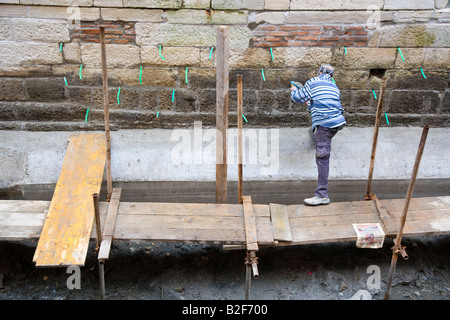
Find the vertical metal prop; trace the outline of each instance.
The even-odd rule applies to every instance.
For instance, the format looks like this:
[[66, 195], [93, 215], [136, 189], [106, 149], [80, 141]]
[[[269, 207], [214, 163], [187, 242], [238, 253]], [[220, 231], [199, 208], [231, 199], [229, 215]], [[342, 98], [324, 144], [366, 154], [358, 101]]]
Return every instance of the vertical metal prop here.
[[98, 263], [99, 269], [99, 273], [100, 291], [100, 298], [101, 300], [105, 300], [105, 287], [104, 268], [104, 260], [99, 260]]
[[398, 254], [400, 254], [406, 259], [408, 258], [404, 246], [401, 246], [401, 242], [408, 209], [414, 188], [415, 183], [422, 155], [425, 145], [429, 129], [429, 126], [424, 126], [415, 162], [413, 170], [412, 175], [408, 188], [406, 196], [405, 203], [402, 213], [399, 229], [394, 244], [392, 258], [389, 272], [388, 276], [388, 280], [384, 297], [385, 300], [389, 299], [389, 294], [392, 282], [393, 274], [394, 274], [398, 257]]
[[102, 240], [102, 235], [100, 222], [99, 203], [99, 195], [98, 193], [95, 193], [91, 196], [93, 196], [93, 200], [95, 216], [96, 235], [97, 237], [97, 249], [99, 248]]
[[368, 181], [367, 188], [365, 196], [365, 200], [371, 200], [372, 198], [371, 188], [372, 180], [374, 165], [376, 151], [378, 136], [379, 129], [381, 117], [383, 105], [383, 98], [387, 79], [383, 77], [382, 81], [379, 98], [377, 108], [375, 127], [373, 136], [373, 140], [371, 156], [370, 164]]
[[216, 62], [216, 145], [216, 203], [226, 203], [227, 197], [227, 140], [228, 118], [229, 81], [229, 27], [225, 26], [217, 27]]
[[102, 71], [103, 94], [104, 104], [104, 111], [105, 129], [106, 145], [107, 157], [106, 162], [107, 184], [107, 201], [109, 201], [111, 197], [112, 193], [112, 188], [111, 165], [111, 149], [110, 126], [109, 120], [108, 91], [107, 66], [106, 57], [105, 36], [105, 32], [104, 27], [100, 26], [100, 35], [101, 49]]
[[243, 169], [242, 151], [243, 144], [242, 137], [243, 117], [242, 119], [243, 109], [243, 104], [242, 81], [242, 76], [240, 73], [237, 77], [237, 111], [238, 133], [238, 203], [241, 204], [243, 203]]

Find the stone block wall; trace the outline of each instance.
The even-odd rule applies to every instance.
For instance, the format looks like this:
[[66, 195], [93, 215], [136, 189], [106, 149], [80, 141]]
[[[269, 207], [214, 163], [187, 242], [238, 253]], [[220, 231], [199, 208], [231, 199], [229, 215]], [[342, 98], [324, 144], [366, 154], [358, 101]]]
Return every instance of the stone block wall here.
[[339, 87], [349, 126], [373, 126], [382, 76], [388, 77], [383, 109], [391, 126], [419, 126], [425, 124], [437, 127], [450, 127], [450, 4], [444, 0], [202, 0], [0, 0], [0, 130], [103, 130], [103, 96], [98, 21], [102, 20], [106, 27], [110, 117], [112, 129], [129, 128], [168, 128], [193, 126], [193, 121], [202, 121], [204, 126], [214, 126], [216, 97], [215, 62], [216, 28], [222, 24], [230, 27], [230, 126], [236, 125], [236, 74], [243, 74], [245, 126], [305, 127], [310, 125], [310, 118], [305, 105], [294, 103], [289, 98], [290, 80], [304, 82], [314, 76], [322, 63], [331, 63], [336, 67], [335, 80]]

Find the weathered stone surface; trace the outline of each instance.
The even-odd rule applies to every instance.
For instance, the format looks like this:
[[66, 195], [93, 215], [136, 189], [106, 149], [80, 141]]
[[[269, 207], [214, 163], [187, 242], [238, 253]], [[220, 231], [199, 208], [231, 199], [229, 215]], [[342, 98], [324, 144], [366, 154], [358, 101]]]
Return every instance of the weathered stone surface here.
[[210, 7], [210, 0], [184, 0], [183, 3], [183, 8], [190, 8], [205, 9], [209, 9]]
[[50, 78], [30, 78], [25, 80], [25, 89], [27, 100], [36, 101], [57, 101], [64, 100], [65, 98], [64, 81], [60, 81], [60, 79]]
[[264, 0], [212, 0], [212, 8], [215, 9], [240, 9], [259, 10], [263, 10], [264, 8]]
[[197, 90], [197, 92], [199, 103], [199, 111], [202, 112], [215, 112], [216, 108], [216, 92], [213, 88], [209, 90]]
[[270, 52], [268, 49], [256, 48], [248, 48], [244, 49], [231, 49], [230, 51], [229, 64], [231, 68], [265, 68], [270, 66], [270, 62], [271, 58]]
[[383, 9], [386, 10], [413, 9], [411, 10], [426, 9], [434, 9], [434, 0], [385, 0]]
[[81, 63], [81, 55], [79, 43], [75, 42], [71, 42], [73, 43], [67, 43], [63, 44], [62, 50], [64, 58], [64, 61], [70, 63]]
[[0, 63], [6, 65], [36, 64], [57, 64], [62, 63], [62, 56], [59, 50], [58, 44], [38, 43], [23, 43], [8, 41], [3, 41], [0, 47]]
[[194, 90], [210, 88], [216, 88], [216, 69], [193, 68], [189, 68], [188, 73], [189, 88]]
[[322, 48], [296, 47], [290, 47], [286, 48], [276, 48], [273, 52], [275, 58], [274, 64], [277, 66], [286, 66], [297, 68], [307, 67], [311, 68], [318, 67], [323, 63], [330, 63], [332, 55], [332, 52], [330, 48]]
[[62, 6], [92, 6], [94, 0], [20, 0], [21, 5], [22, 4], [37, 5], [43, 5]]
[[423, 65], [425, 54], [425, 48], [402, 48], [401, 50], [404, 58], [405, 58], [404, 62], [399, 52], [397, 51], [396, 53], [395, 68], [404, 69], [418, 68], [419, 67]]
[[290, 2], [290, 0], [265, 0], [264, 7], [265, 10], [289, 10]]
[[139, 90], [140, 92], [140, 108], [138, 109], [145, 110], [156, 110], [157, 105], [158, 101], [158, 97], [157, 93], [159, 93], [155, 90]]
[[339, 88], [352, 89], [365, 89], [367, 81], [369, 77], [369, 71], [359, 70], [336, 70], [334, 77], [336, 83]]
[[193, 47], [173, 47], [165, 46], [161, 48], [161, 54], [164, 59], [159, 55], [159, 47], [155, 46], [141, 46], [141, 59], [143, 64], [154, 65], [177, 66], [185, 66], [200, 65], [200, 49]]
[[68, 98], [72, 101], [82, 103], [89, 103], [92, 101], [91, 98], [91, 88], [89, 87], [80, 87], [68, 86], [67, 89], [68, 94]]
[[5, 19], [0, 19], [0, 40], [13, 40], [13, 37], [11, 28], [10, 21]]
[[402, 11], [396, 12], [396, 14], [394, 18], [394, 22], [403, 23], [409, 23], [428, 22], [432, 18], [434, 14], [434, 10], [422, 10], [418, 11]]
[[[26, 6], [14, 5], [4, 4], [0, 4], [0, 17], [19, 17], [26, 18], [28, 15], [27, 7]], [[16, 2], [5, 2], [8, 3], [17, 3], [18, 5], [18, 1]]]
[[170, 8], [174, 9], [181, 8], [181, 0], [123, 0], [123, 6], [126, 7], [134, 7], [141, 8], [139, 7], [148, 8]]
[[424, 25], [416, 24], [418, 25], [396, 26], [387, 26], [382, 28], [380, 37], [379, 46], [382, 47], [450, 47], [450, 28], [446, 25], [435, 24], [431, 25]]
[[426, 51], [424, 63], [424, 68], [435, 69], [450, 69], [450, 48], [427, 48]]
[[393, 90], [390, 99], [387, 112], [392, 113], [397, 113], [420, 114], [425, 114], [430, 113], [434, 114], [439, 106], [440, 100], [437, 92], [433, 91], [405, 90]]
[[381, 68], [388, 69], [393, 67], [394, 65], [396, 49], [394, 48], [347, 48], [347, 55], [344, 54], [344, 58], [341, 67], [353, 69], [366, 68]]
[[325, 20], [327, 24], [332, 24], [339, 23], [348, 24], [350, 20], [353, 24], [373, 24], [379, 18], [380, 22], [393, 21], [393, 13], [383, 11], [374, 13], [374, 10], [358, 11], [315, 11], [309, 10], [307, 11], [290, 11], [287, 16], [286, 23], [291, 24], [313, 24], [322, 25]]
[[161, 44], [168, 46], [211, 46], [215, 44], [216, 40], [215, 28], [208, 26], [178, 25], [173, 25], [165, 24], [161, 25], [160, 34]]
[[290, 9], [293, 10], [365, 10], [373, 6], [381, 9], [383, 4], [383, 0], [355, 0], [351, 1], [339, 0], [332, 1], [326, 0], [291, 0]]
[[42, 6], [29, 6], [29, 17], [32, 18], [58, 19], [64, 19], [66, 20], [79, 18], [80, 20], [87, 21], [95, 21], [100, 18], [100, 8], [91, 8], [83, 7], [75, 9], [68, 7]]
[[446, 91], [442, 100], [442, 102], [441, 113], [450, 114], [450, 91]]
[[172, 68], [145, 67], [147, 68], [143, 68], [142, 80], [144, 85], [152, 87], [165, 87], [174, 88], [177, 83], [177, 69]]
[[54, 42], [65, 42], [70, 41], [69, 32], [66, 21], [54, 20], [45, 20], [23, 19], [12, 19], [12, 23], [14, 31], [14, 36], [16, 41], [31, 41]]
[[10, 79], [0, 78], [0, 101], [10, 101], [23, 100], [23, 80], [19, 79]]
[[[133, 45], [106, 44], [106, 52], [107, 64], [109, 67], [128, 66], [134, 66], [139, 65], [140, 61], [139, 51], [139, 47], [134, 45]], [[101, 48], [100, 44], [91, 44], [83, 43], [80, 46], [81, 50], [82, 64], [89, 66], [101, 66]]]
[[94, 6], [101, 7], [123, 7], [123, 1], [121, 0], [94, 0]]
[[16, 66], [0, 65], [0, 76], [3, 77], [47, 77], [52, 76], [51, 66], [47, 65], [24, 65]]
[[142, 23], [138, 22], [135, 26], [136, 38], [136, 43], [139, 45], [156, 45], [160, 43], [159, 24], [155, 23]]
[[281, 25], [286, 23], [286, 13], [284, 12], [263, 12], [259, 13], [254, 14], [254, 20], [255, 24], [266, 23], [274, 25]]
[[212, 11], [208, 10], [199, 10], [181, 9], [183, 10], [171, 11], [166, 12], [166, 17], [169, 23], [192, 24], [247, 24], [247, 11], [222, 11], [216, 10]]
[[[197, 101], [196, 93], [190, 90], [182, 89], [178, 89], [176, 92], [175, 110], [181, 112], [188, 112], [192, 113], [197, 111], [197, 105], [196, 101]], [[193, 116], [191, 113], [191, 117]]]
[[152, 10], [140, 9], [118, 8], [102, 8], [101, 15], [104, 20], [113, 21], [119, 20], [122, 21], [135, 21], [156, 22], [163, 22], [163, 10]]
[[388, 78], [388, 83], [390, 88], [400, 89], [421, 90], [445, 90], [447, 87], [447, 81], [443, 81], [447, 75], [447, 71], [426, 71], [426, 79], [422, 76], [421, 72], [418, 68], [414, 70], [395, 70], [389, 71], [385, 74]]

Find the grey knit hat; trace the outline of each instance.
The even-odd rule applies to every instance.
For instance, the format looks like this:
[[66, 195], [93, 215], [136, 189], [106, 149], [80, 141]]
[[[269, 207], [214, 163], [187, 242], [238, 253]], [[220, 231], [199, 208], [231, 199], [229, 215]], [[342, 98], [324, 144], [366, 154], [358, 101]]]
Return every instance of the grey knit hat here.
[[318, 71], [318, 74], [322, 73], [324, 74], [328, 74], [332, 77], [333, 77], [335, 69], [334, 67], [329, 64], [323, 63], [325, 64], [322, 64]]

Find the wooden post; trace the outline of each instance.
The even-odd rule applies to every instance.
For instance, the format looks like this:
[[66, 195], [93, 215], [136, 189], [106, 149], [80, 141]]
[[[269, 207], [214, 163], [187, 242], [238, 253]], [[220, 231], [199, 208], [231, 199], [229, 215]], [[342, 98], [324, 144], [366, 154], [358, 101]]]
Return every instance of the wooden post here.
[[396, 266], [398, 254], [400, 254], [406, 259], [408, 258], [404, 246], [401, 246], [401, 241], [402, 239], [404, 226], [406, 221], [407, 213], [414, 188], [415, 183], [421, 159], [428, 133], [429, 128], [428, 126], [424, 126], [415, 162], [413, 169], [412, 176], [410, 181], [400, 222], [399, 229], [397, 233], [394, 245], [390, 268], [388, 276], [388, 280], [385, 292], [384, 298], [385, 300], [389, 299], [389, 294], [393, 276]]
[[237, 113], [238, 133], [237, 138], [238, 136], [238, 203], [241, 204], [243, 203], [243, 168], [242, 151], [243, 146], [242, 135], [243, 120], [242, 116], [243, 112], [243, 104], [242, 81], [242, 76], [240, 73], [237, 77]]
[[216, 70], [216, 203], [226, 203], [227, 195], [227, 139], [228, 117], [229, 82], [229, 27], [223, 26], [217, 27], [216, 62], [217, 63]]
[[112, 192], [111, 162], [111, 145], [110, 130], [109, 117], [108, 94], [108, 90], [107, 67], [106, 57], [105, 36], [105, 31], [103, 26], [100, 26], [100, 35], [101, 49], [102, 71], [103, 94], [104, 102], [104, 113], [105, 127], [106, 147], [107, 157], [106, 162], [107, 184], [107, 202], [111, 198]]
[[377, 144], [378, 134], [383, 105], [383, 97], [386, 85], [387, 79], [383, 77], [380, 92], [378, 102], [376, 117], [375, 123], [375, 127], [373, 136], [373, 140], [371, 156], [368, 181], [365, 197], [365, 200], [372, 200], [371, 188], [375, 157]]

